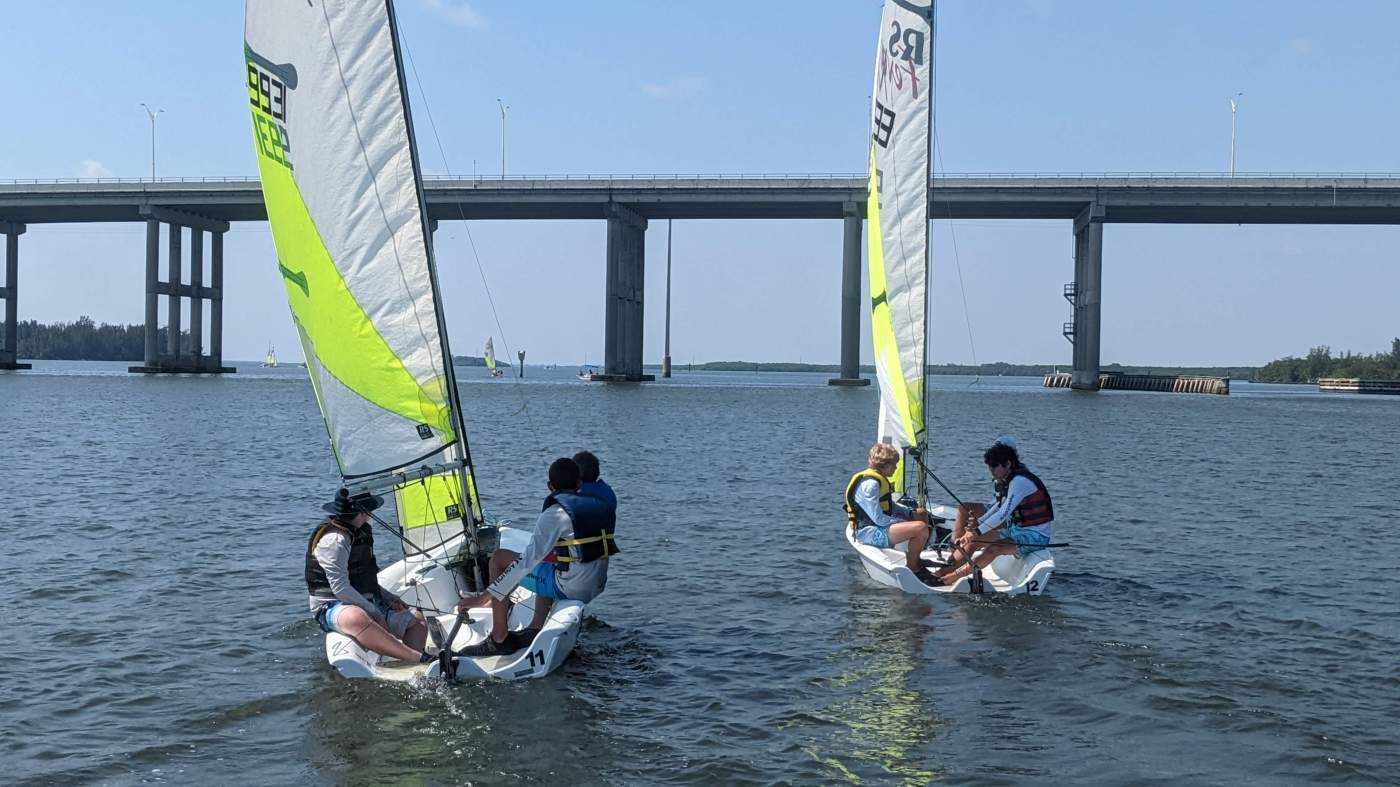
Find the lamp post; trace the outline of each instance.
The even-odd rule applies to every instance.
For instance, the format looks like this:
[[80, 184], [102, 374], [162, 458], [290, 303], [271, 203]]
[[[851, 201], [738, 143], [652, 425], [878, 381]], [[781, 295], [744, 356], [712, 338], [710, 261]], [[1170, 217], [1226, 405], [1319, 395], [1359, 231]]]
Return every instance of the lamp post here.
[[506, 115], [509, 105], [504, 105], [501, 99], [497, 97], [498, 106], [500, 107], [501, 119], [501, 176], [503, 180], [506, 173]]
[[1235, 177], [1236, 165], [1236, 144], [1237, 114], [1238, 98], [1244, 94], [1240, 92], [1228, 98], [1230, 105], [1232, 118], [1231, 123], [1230, 178]]
[[150, 119], [151, 127], [151, 169], [152, 181], [156, 180], [156, 117], [164, 111], [163, 109], [152, 110], [146, 103], [142, 102], [140, 105], [145, 109]]

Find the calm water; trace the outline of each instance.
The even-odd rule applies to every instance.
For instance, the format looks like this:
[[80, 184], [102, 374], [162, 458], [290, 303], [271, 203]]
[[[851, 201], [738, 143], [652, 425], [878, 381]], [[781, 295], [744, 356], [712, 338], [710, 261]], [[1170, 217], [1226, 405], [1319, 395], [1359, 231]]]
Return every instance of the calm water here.
[[37, 363], [34, 372], [0, 374], [0, 458], [6, 497], [0, 577], [9, 598], [0, 695], [0, 780], [23, 783], [485, 784], [490, 783], [1005, 783], [1067, 780], [1109, 783], [1395, 781], [1400, 758], [1393, 727], [1400, 714], [1400, 624], [1394, 611], [1400, 587], [1394, 501], [1400, 397], [1321, 396], [1305, 388], [1238, 385], [1229, 397], [1047, 391], [1030, 379], [934, 378], [935, 467], [959, 495], [980, 500], [990, 491], [979, 452], [997, 433], [1011, 432], [1056, 497], [1059, 571], [1041, 599], [913, 599], [874, 585], [840, 539], [839, 493], [872, 440], [875, 391], [827, 388], [824, 375], [698, 373], [637, 387], [576, 383], [572, 369], [530, 370], [524, 385], [463, 369], [473, 451], [489, 511], [526, 520], [539, 508], [548, 460], [584, 447], [596, 450], [622, 501], [619, 556], [606, 594], [590, 608], [575, 656], [550, 678], [525, 683], [414, 687], [343, 681], [325, 665], [318, 628], [306, 615], [301, 556], [319, 504], [337, 485], [333, 463], [304, 369], [248, 369], [223, 379], [129, 377], [121, 364]]

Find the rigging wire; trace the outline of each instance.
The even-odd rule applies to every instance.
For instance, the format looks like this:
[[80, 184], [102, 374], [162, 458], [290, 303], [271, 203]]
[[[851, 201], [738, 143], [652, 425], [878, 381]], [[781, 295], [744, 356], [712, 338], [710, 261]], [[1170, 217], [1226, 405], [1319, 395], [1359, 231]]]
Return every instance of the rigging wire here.
[[[502, 344], [508, 357], [512, 356], [510, 345], [499, 316], [479, 252], [463, 209], [459, 201], [457, 208], [476, 267], [478, 271], [496, 329], [502, 339]], [[423, 105], [426, 116], [445, 171], [449, 178], [455, 178], [446, 154], [424, 89], [404, 30], [400, 25], [398, 32]], [[516, 355], [516, 361], [520, 366], [513, 380], [521, 405], [515, 416], [524, 413], [532, 434], [538, 442], [539, 431], [530, 412], [528, 399], [519, 388], [524, 362]]]
[[[955, 266], [958, 279], [971, 352], [974, 366], [978, 366], [978, 372], [969, 387], [980, 382], [980, 367], [977, 358], [960, 259], [950, 203], [945, 203]], [[936, 113], [931, 120], [934, 152], [937, 157], [940, 171], [946, 174], [947, 168], [943, 161], [942, 152], [943, 145], [939, 142], [936, 126]], [[935, 79], [938, 72], [938, 54], [936, 45], [932, 50], [931, 61], [934, 77], [931, 85], [935, 103], [939, 80]], [[934, 28], [936, 32], [941, 27], [936, 18], [938, 12], [936, 2], [933, 13], [935, 14]]]

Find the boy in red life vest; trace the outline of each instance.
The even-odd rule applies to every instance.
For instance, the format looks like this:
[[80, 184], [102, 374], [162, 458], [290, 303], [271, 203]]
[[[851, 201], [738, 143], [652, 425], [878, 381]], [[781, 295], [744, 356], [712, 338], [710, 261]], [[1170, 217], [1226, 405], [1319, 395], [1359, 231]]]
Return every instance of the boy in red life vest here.
[[984, 568], [1001, 555], [1024, 557], [1048, 545], [1054, 516], [1051, 498], [1043, 482], [1021, 463], [1016, 448], [1000, 440], [984, 453], [984, 461], [999, 489], [1005, 488], [989, 511], [979, 504], [967, 504], [960, 508], [955, 527], [955, 540], [957, 548], [953, 550], [949, 566], [935, 573], [935, 584], [951, 585], [972, 572], [974, 563], [978, 569]]

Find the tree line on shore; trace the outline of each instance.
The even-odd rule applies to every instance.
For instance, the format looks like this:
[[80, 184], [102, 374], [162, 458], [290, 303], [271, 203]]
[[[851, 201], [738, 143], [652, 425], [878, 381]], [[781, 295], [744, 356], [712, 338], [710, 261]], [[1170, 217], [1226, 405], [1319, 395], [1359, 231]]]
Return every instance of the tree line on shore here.
[[[1335, 357], [1328, 346], [1313, 347], [1304, 358], [1286, 357], [1259, 367], [1152, 367], [1111, 364], [1102, 367], [1103, 371], [1130, 374], [1166, 374], [1216, 376], [1275, 383], [1309, 383], [1321, 378], [1400, 379], [1400, 338], [1393, 339], [1390, 351], [1366, 355], [1345, 351]], [[144, 356], [144, 325], [97, 324], [88, 316], [80, 316], [76, 321], [44, 324], [32, 319], [18, 322], [17, 350], [18, 358], [46, 360], [141, 361]], [[929, 366], [929, 374], [1000, 376], [1040, 376], [1068, 368], [1064, 366], [1011, 364], [999, 362], [976, 365], [945, 364]], [[840, 365], [773, 362], [719, 361], [684, 365], [686, 369], [706, 371], [746, 371], [839, 373]], [[484, 359], [476, 356], [453, 356], [456, 365], [484, 366]], [[188, 330], [181, 333], [182, 352], [192, 353], [192, 342]], [[157, 330], [157, 345], [163, 350], [167, 346], [166, 327]], [[860, 366], [862, 374], [874, 374], [873, 366]], [[510, 365], [498, 359], [498, 366]]]
[[[89, 316], [81, 316], [76, 321], [44, 324], [34, 320], [18, 321], [17, 326], [17, 353], [20, 358], [47, 360], [139, 361], [144, 359], [145, 330], [143, 324], [121, 325], [97, 324]], [[181, 333], [182, 352], [191, 352], [192, 342], [188, 330]], [[158, 347], [163, 350], [167, 347], [166, 328], [159, 328], [157, 338]]]
[[1308, 383], [1324, 378], [1354, 378], [1376, 380], [1400, 380], [1400, 338], [1394, 338], [1389, 352], [1380, 352], [1370, 355], [1356, 354], [1346, 350], [1340, 356], [1333, 356], [1329, 346], [1313, 347], [1304, 358], [1287, 357], [1271, 362], [1260, 369], [1253, 379], [1258, 382], [1293, 383]]

